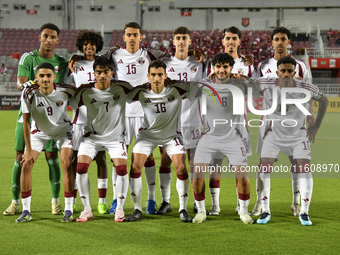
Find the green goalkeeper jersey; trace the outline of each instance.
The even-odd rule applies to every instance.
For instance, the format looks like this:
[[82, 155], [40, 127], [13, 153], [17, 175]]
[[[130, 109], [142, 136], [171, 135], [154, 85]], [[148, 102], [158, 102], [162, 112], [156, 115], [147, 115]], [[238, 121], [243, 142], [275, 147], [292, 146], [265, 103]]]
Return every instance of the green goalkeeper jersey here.
[[[63, 83], [64, 74], [68, 66], [68, 62], [65, 58], [58, 55], [54, 54], [52, 58], [46, 59], [40, 56], [38, 50], [34, 50], [36, 51], [28, 52], [24, 53], [20, 59], [18, 66], [18, 77], [23, 76], [30, 80], [34, 80], [36, 77], [37, 71], [36, 69], [39, 64], [45, 62], [51, 63], [54, 67], [54, 69], [56, 76], [55, 83]], [[21, 106], [20, 108], [18, 118], [18, 122], [23, 122], [22, 115]]]

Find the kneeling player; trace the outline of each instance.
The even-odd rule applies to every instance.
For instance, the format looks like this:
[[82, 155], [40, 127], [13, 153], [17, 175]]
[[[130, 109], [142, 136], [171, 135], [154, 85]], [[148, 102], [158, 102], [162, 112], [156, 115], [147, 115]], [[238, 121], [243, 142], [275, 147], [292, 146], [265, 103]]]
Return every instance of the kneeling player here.
[[[301, 193], [301, 209], [299, 218], [302, 225], [312, 225], [308, 215], [313, 186], [312, 174], [310, 170], [310, 163], [311, 155], [310, 142], [314, 142], [315, 136], [320, 126], [326, 110], [328, 102], [327, 98], [315, 85], [293, 78], [295, 74], [296, 61], [290, 57], [282, 57], [277, 63], [277, 73], [279, 78], [270, 79], [262, 78], [258, 80], [259, 85], [264, 97], [265, 109], [270, 109], [273, 103], [273, 98], [272, 87], [277, 88], [281, 92], [284, 88], [289, 87], [300, 88], [299, 92], [291, 92], [287, 93], [286, 98], [291, 100], [295, 99], [300, 100], [305, 97], [306, 93], [301, 92], [301, 88], [311, 93], [312, 99], [320, 102], [317, 119], [312, 127], [306, 128], [306, 122], [307, 116], [294, 104], [287, 105], [286, 110], [286, 115], [281, 115], [281, 103], [272, 114], [268, 115], [268, 119], [271, 119], [271, 124], [267, 127], [262, 146], [261, 155], [260, 177], [263, 187], [260, 193], [262, 208], [262, 212], [261, 216], [256, 222], [260, 224], [265, 224], [269, 222], [271, 218], [269, 203], [270, 195], [270, 175], [273, 165], [281, 149], [284, 153], [291, 152], [298, 165], [298, 169], [294, 169], [298, 176], [300, 185], [299, 189]], [[304, 107], [308, 107], [308, 102], [303, 104]], [[305, 112], [308, 113], [307, 108]]]
[[[206, 121], [205, 125], [210, 128], [203, 135], [198, 144], [194, 160], [194, 170], [193, 189], [198, 211], [192, 223], [200, 223], [206, 219], [205, 200], [205, 183], [204, 181], [205, 169], [208, 169], [211, 160], [216, 157], [219, 158], [221, 154], [228, 158], [229, 164], [233, 166], [236, 174], [238, 189], [238, 196], [240, 207], [240, 219], [246, 224], [252, 224], [253, 221], [248, 214], [248, 209], [250, 194], [250, 185], [246, 170], [247, 161], [246, 150], [240, 134], [244, 127], [240, 124], [236, 124], [231, 125], [231, 123], [241, 123], [243, 115], [233, 115], [233, 96], [230, 90], [230, 84], [235, 82], [229, 78], [234, 64], [234, 60], [228, 53], [218, 53], [212, 60], [214, 74], [214, 78], [208, 78], [203, 80], [204, 84], [207, 85], [207, 89], [216, 97], [221, 98], [221, 104], [215, 105], [215, 99], [207, 98]], [[227, 120], [227, 124], [216, 124], [214, 121], [218, 119]], [[217, 173], [217, 181], [219, 177]]]
[[[15, 222], [26, 222], [31, 220], [31, 212], [30, 205], [31, 201], [32, 179], [31, 173], [34, 163], [49, 140], [53, 139], [57, 140], [60, 148], [60, 156], [64, 175], [63, 179], [65, 202], [65, 213], [62, 222], [68, 222], [73, 220], [73, 193], [74, 176], [71, 163], [72, 159], [72, 126], [70, 118], [67, 113], [67, 108], [68, 100], [75, 94], [75, 89], [73, 86], [54, 84], [53, 82], [56, 77], [53, 65], [45, 62], [37, 65], [37, 73], [36, 77], [38, 85], [25, 89], [22, 94], [22, 109], [24, 122], [23, 126], [26, 146], [26, 149], [21, 162], [22, 166], [21, 183], [21, 195], [23, 207], [23, 212]], [[30, 123], [31, 113], [33, 121], [31, 130]]]
[[84, 105], [87, 109], [87, 123], [82, 141], [80, 145], [78, 153], [77, 176], [77, 182], [81, 199], [85, 209], [77, 219], [77, 222], [84, 222], [92, 219], [93, 217], [91, 210], [90, 199], [90, 185], [87, 172], [90, 164], [97, 152], [106, 149], [115, 165], [117, 172], [117, 180], [116, 184], [117, 198], [117, 207], [115, 215], [115, 221], [120, 222], [124, 221], [124, 213], [123, 209], [128, 188], [128, 178], [126, 165], [127, 163], [127, 153], [124, 140], [125, 122], [125, 105], [128, 93], [138, 91], [140, 87], [133, 88], [128, 82], [111, 80], [113, 72], [113, 62], [109, 59], [105, 57], [98, 57], [93, 63], [94, 74], [96, 81], [93, 86], [81, 91], [76, 98], [78, 108]]
[[148, 68], [148, 75], [151, 85], [151, 90], [146, 92], [139, 93], [132, 99], [141, 102], [145, 115], [141, 130], [136, 140], [132, 155], [132, 165], [130, 175], [130, 187], [132, 200], [134, 204], [135, 210], [125, 221], [134, 221], [142, 219], [141, 193], [142, 187], [141, 171], [147, 158], [159, 144], [163, 147], [173, 162], [177, 175], [177, 181], [176, 186], [178, 193], [180, 202], [179, 213], [180, 219], [184, 222], [190, 222], [191, 219], [187, 212], [187, 206], [189, 186], [189, 181], [185, 163], [186, 152], [183, 146], [181, 134], [177, 131], [181, 110], [181, 101], [189, 89], [189, 83], [175, 83], [170, 86], [163, 86], [167, 77], [166, 71], [166, 66], [162, 61], [156, 60], [151, 63]]

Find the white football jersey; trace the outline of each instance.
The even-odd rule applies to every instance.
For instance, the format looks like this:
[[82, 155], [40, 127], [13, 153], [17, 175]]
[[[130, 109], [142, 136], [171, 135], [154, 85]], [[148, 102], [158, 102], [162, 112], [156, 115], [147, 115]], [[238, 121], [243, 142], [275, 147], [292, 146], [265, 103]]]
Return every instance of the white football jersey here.
[[[205, 125], [205, 129], [202, 135], [208, 135], [215, 141], [227, 139], [236, 135], [240, 135], [242, 138], [242, 130], [247, 128], [244, 119], [244, 115], [233, 115], [233, 96], [228, 87], [231, 85], [227, 84], [216, 84], [213, 79], [207, 78], [202, 80], [202, 83], [209, 86], [203, 86], [204, 89], [209, 91], [212, 94], [213, 98], [206, 93], [206, 106]], [[240, 89], [243, 89], [243, 86], [240, 86]], [[221, 103], [218, 97], [220, 97]], [[233, 79], [231, 79], [232, 84]]]
[[[184, 60], [180, 60], [175, 57], [171, 57], [170, 61], [165, 61], [167, 68], [166, 72], [168, 77], [174, 80], [180, 80], [185, 82], [190, 81], [194, 81], [201, 80], [205, 75], [205, 63], [201, 62], [196, 62], [195, 56], [190, 56]], [[199, 126], [202, 125], [202, 121], [200, 111], [200, 105], [199, 100], [197, 100], [190, 102], [188, 98], [182, 100], [181, 121], [181, 127]]]
[[[126, 49], [122, 48], [115, 51], [111, 54], [111, 58], [115, 64], [115, 79], [119, 80], [123, 80], [129, 82], [132, 86], [136, 86], [148, 82], [147, 74], [148, 72], [148, 67], [151, 61], [162, 58], [166, 54], [159, 51], [148, 49], [148, 50], [140, 48], [135, 54], [130, 54]], [[140, 102], [134, 102], [126, 105], [126, 117], [143, 117], [143, 111]]]
[[127, 95], [132, 91], [138, 93], [137, 89], [133, 90], [133, 88], [128, 82], [112, 80], [110, 88], [104, 90], [100, 90], [93, 87], [83, 90], [76, 96], [75, 100], [78, 107], [79, 107], [84, 105], [87, 109], [87, 124], [84, 131], [84, 137], [89, 137], [92, 139], [106, 141], [110, 140], [114, 141], [124, 135], [125, 127], [125, 106], [127, 99]]
[[183, 83], [177, 82], [171, 86], [164, 87], [160, 94], [155, 93], [151, 90], [147, 92], [141, 92], [132, 100], [138, 100], [140, 101], [144, 111], [144, 120], [142, 124], [140, 132], [147, 136], [151, 138], [158, 139], [170, 139], [176, 136], [179, 131], [180, 133], [180, 125], [181, 103], [182, 98], [188, 94], [187, 92], [190, 90], [190, 83]]
[[54, 90], [48, 95], [44, 95], [40, 90], [40, 86], [34, 86], [30, 88], [23, 90], [21, 99], [22, 105], [22, 113], [31, 113], [33, 122], [32, 120], [31, 128], [32, 132], [37, 131], [41, 131], [45, 134], [53, 137], [69, 129], [70, 125], [72, 125], [71, 120], [67, 112], [68, 99], [69, 101], [75, 93], [76, 88], [74, 86], [62, 84], [54, 84]]
[[234, 59], [235, 62], [232, 71], [232, 73], [238, 73], [242, 75], [250, 77], [253, 77], [257, 74], [254, 73], [254, 67], [255, 66], [251, 65], [246, 66], [244, 63], [243, 59], [240, 57], [236, 59]]
[[[266, 115], [265, 122], [264, 124], [267, 130], [271, 130], [275, 132], [280, 138], [285, 139], [298, 134], [300, 129], [306, 129], [306, 122], [307, 116], [294, 104], [290, 104], [286, 105], [286, 115], [281, 115], [281, 89], [278, 84], [279, 84], [279, 78], [261, 78], [257, 80], [258, 86], [259, 84], [260, 95], [263, 95], [265, 109], [271, 109], [273, 102], [273, 92], [272, 88], [275, 87], [277, 88], [277, 99], [278, 104], [276, 109], [273, 114]], [[322, 96], [322, 92], [315, 85], [302, 81], [298, 79], [294, 79], [294, 87], [301, 88], [305, 89], [311, 92], [311, 96], [313, 100], [319, 101]], [[305, 98], [305, 93], [287, 93], [287, 99], [294, 99], [292, 98], [300, 99]], [[308, 110], [309, 104], [308, 102], [302, 105]]]
[[[69, 84], [74, 84], [77, 88], [81, 85], [83, 84], [87, 84], [96, 82], [94, 75], [93, 65], [94, 61], [90, 61], [83, 59], [77, 61], [75, 69], [75, 72], [65, 72], [66, 75], [64, 79], [64, 83]], [[83, 106], [73, 110], [73, 120], [72, 120], [74, 124], [86, 124], [87, 122], [86, 108], [87, 107]]]
[[[278, 61], [273, 58], [269, 58], [259, 63], [258, 70], [256, 77], [258, 78], [263, 77], [277, 77], [277, 72], [276, 74], [277, 68], [277, 62]], [[311, 82], [311, 78], [305, 64], [302, 61], [292, 57], [297, 63], [295, 70], [297, 75], [303, 79], [303, 81], [307, 82]]]

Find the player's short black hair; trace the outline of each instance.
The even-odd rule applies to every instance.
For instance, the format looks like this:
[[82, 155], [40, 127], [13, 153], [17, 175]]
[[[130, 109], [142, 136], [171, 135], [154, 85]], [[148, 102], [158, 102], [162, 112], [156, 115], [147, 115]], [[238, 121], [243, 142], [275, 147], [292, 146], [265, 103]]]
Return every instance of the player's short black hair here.
[[128, 28], [132, 28], [139, 29], [141, 35], [142, 31], [142, 29], [140, 25], [136, 22], [130, 22], [128, 23], [124, 26], [124, 33], [125, 35], [125, 30]]
[[294, 66], [294, 70], [297, 64], [295, 60], [292, 57], [286, 56], [281, 58], [277, 61], [277, 70], [279, 67], [279, 65], [284, 64], [292, 64]]
[[96, 66], [104, 67], [108, 67], [112, 72], [114, 68], [114, 64], [111, 59], [108, 58], [104, 56], [99, 56], [101, 57], [97, 57], [94, 62], [93, 66], [93, 70], [94, 70], [98, 67]]
[[96, 51], [97, 53], [101, 51], [103, 47], [104, 44], [102, 36], [100, 34], [86, 30], [81, 30], [77, 33], [75, 45], [79, 51], [83, 52], [83, 45], [86, 43], [91, 43], [94, 45], [96, 45], [97, 49]]
[[47, 24], [43, 24], [40, 29], [40, 33], [41, 32], [45, 29], [49, 29], [54, 30], [56, 31], [58, 36], [59, 36], [60, 32], [60, 30], [55, 24], [51, 23], [45, 23]]
[[235, 62], [232, 56], [231, 56], [227, 53], [219, 53], [215, 55], [212, 59], [212, 65], [214, 66], [218, 63], [223, 64], [228, 63], [230, 67], [231, 66], [234, 66]]
[[148, 72], [150, 75], [150, 69], [153, 68], [158, 68], [162, 67], [164, 70], [165, 73], [166, 71], [166, 64], [160, 60], [156, 60], [152, 61], [148, 67]]
[[184, 26], [181, 26], [177, 28], [173, 31], [173, 36], [177, 35], [178, 34], [188, 34], [190, 39], [190, 35], [191, 35], [189, 30], [188, 28]]
[[55, 70], [54, 66], [50, 63], [46, 62], [43, 62], [39, 64], [36, 68], [37, 72], [39, 69], [49, 69], [53, 71], [54, 74]]
[[284, 27], [278, 27], [274, 29], [271, 34], [271, 40], [273, 40], [275, 34], [280, 33], [286, 34], [289, 40], [291, 40], [292, 36], [290, 30]]
[[228, 32], [233, 34], [237, 34], [240, 40], [241, 38], [241, 34], [242, 34], [240, 30], [236, 27], [234, 26], [230, 26], [232, 27], [225, 28], [222, 33], [222, 38], [224, 38], [226, 33]]

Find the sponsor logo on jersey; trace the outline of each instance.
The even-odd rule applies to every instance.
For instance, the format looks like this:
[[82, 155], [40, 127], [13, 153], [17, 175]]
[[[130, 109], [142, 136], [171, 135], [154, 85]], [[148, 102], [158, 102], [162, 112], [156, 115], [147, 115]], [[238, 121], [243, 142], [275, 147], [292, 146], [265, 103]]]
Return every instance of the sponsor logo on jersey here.
[[175, 72], [174, 68], [172, 67], [167, 71], [170, 72]]
[[127, 154], [124, 150], [124, 153], [121, 154], [121, 156], [127, 156]]
[[193, 66], [191, 68], [190, 66], [190, 70], [193, 74], [194, 73], [197, 71], [197, 67]]
[[56, 102], [57, 107], [61, 107], [64, 103], [63, 101], [60, 101]]
[[118, 64], [123, 64], [123, 60], [121, 58], [118, 62]]
[[33, 70], [37, 70], [37, 67], [38, 65], [34, 67]]
[[269, 69], [264, 73], [271, 73], [273, 72]]
[[185, 149], [186, 148], [182, 147], [181, 151], [185, 151]]
[[145, 99], [145, 103], [151, 103], [151, 101], [148, 97], [146, 101]]
[[241, 162], [246, 163], [247, 163], [247, 159], [245, 159]]
[[93, 97], [90, 103], [91, 104], [96, 103], [98, 101], [95, 99]]
[[60, 67], [58, 66], [56, 66], [54, 67], [55, 73], [59, 73], [60, 71]]
[[174, 95], [171, 95], [167, 98], [169, 102], [173, 102], [175, 98]]
[[245, 72], [243, 68], [239, 68], [238, 71], [238, 73], [244, 75]]
[[116, 101], [118, 101], [120, 99], [120, 95], [118, 94], [114, 94], [113, 96], [113, 100]]
[[141, 57], [137, 60], [140, 65], [143, 65], [145, 63], [145, 59], [142, 57]]
[[44, 105], [41, 101], [37, 106], [38, 107], [44, 107]]
[[81, 67], [76, 71], [85, 71], [83, 67]]

